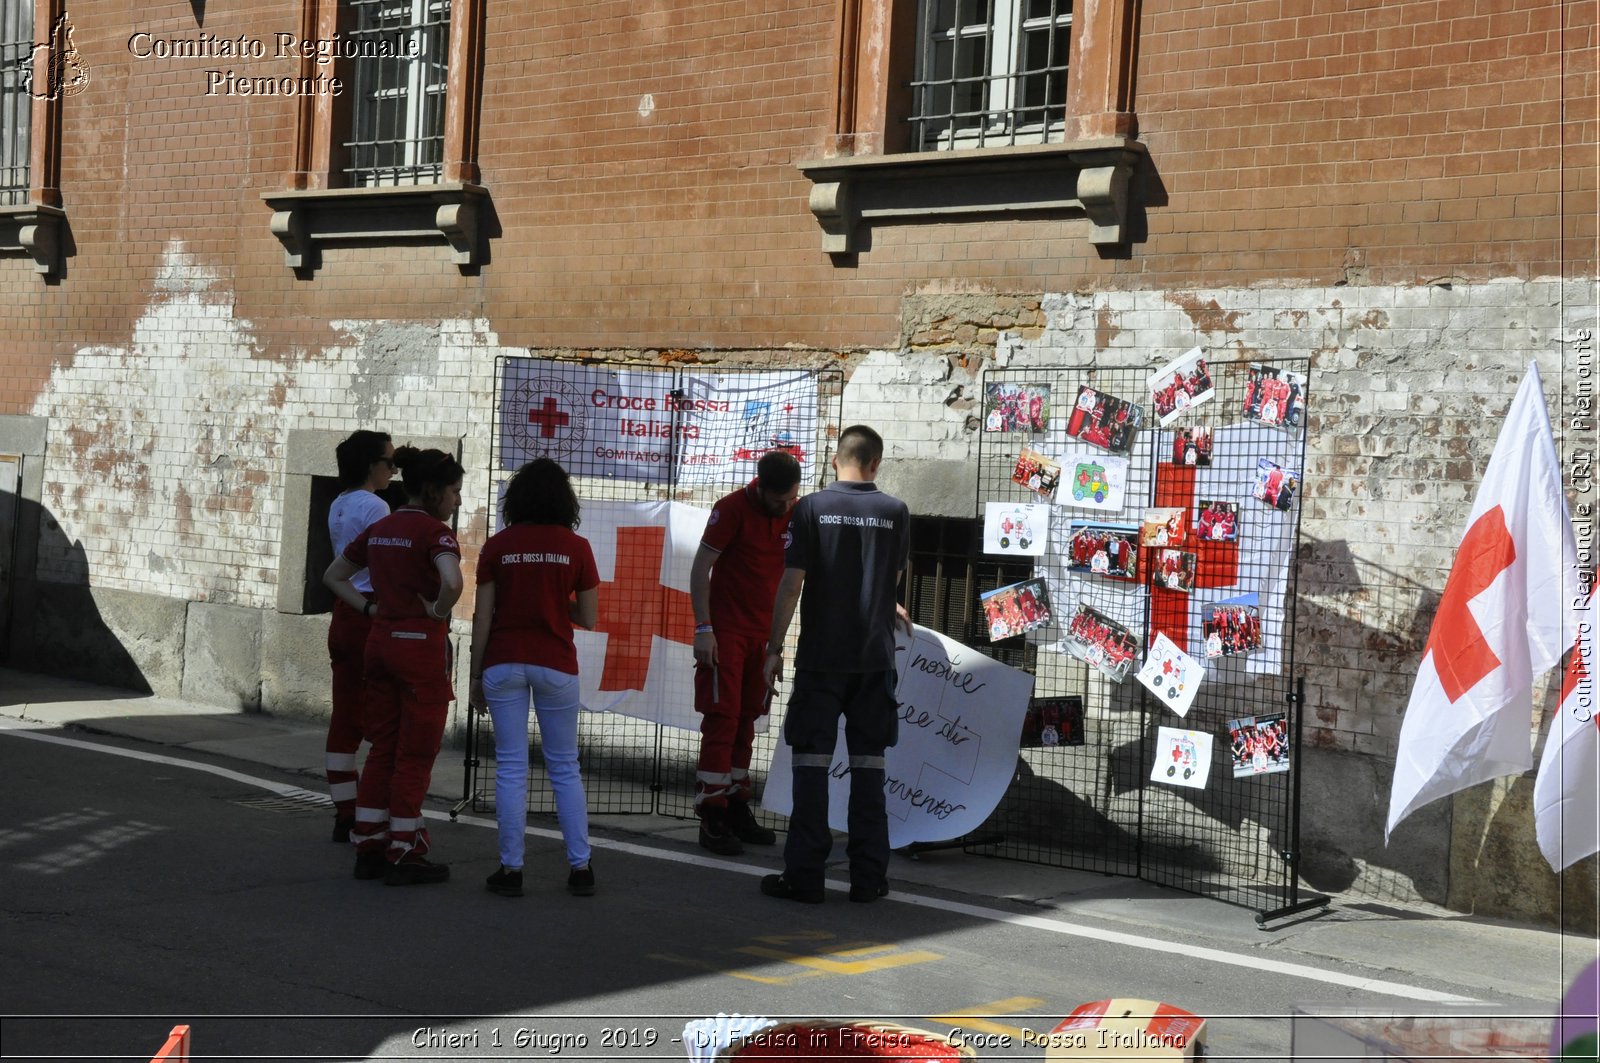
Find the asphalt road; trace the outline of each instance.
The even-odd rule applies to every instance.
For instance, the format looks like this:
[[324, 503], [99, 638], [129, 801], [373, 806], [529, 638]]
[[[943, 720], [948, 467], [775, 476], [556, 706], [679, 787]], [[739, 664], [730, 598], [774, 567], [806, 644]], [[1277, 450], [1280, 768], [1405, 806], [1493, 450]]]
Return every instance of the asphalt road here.
[[[1286, 1059], [1291, 1007], [1310, 1003], [1376, 1010], [1417, 1009], [1419, 1004], [1359, 985], [1373, 973], [1327, 963], [1324, 981], [1268, 969], [1270, 961], [1225, 964], [1208, 957], [1205, 941], [1165, 931], [1164, 948], [1131, 948], [1114, 940], [971, 915], [973, 898], [852, 904], [838, 893], [818, 907], [760, 897], [754, 876], [707, 864], [685, 846], [612, 835], [596, 853], [597, 897], [568, 897], [559, 840], [529, 838], [527, 896], [513, 900], [486, 893], [481, 880], [497, 866], [492, 825], [478, 819], [432, 824], [436, 852], [455, 872], [445, 885], [401, 888], [351, 878], [352, 854], [327, 840], [328, 813], [264, 788], [306, 782], [263, 768], [107, 738], [68, 736], [74, 744], [45, 743], [0, 730], [0, 764], [7, 829], [0, 837], [0, 1056], [148, 1059], [175, 1022], [192, 1024], [197, 1059], [686, 1059], [680, 1037], [687, 1019], [717, 1015], [880, 1017], [942, 1032], [962, 1028], [983, 1060], [1044, 1058], [1022, 1031], [1046, 1031], [1081, 1002], [1124, 995], [1166, 1001], [1210, 1018], [1210, 1058]], [[162, 758], [231, 770], [231, 779]], [[136, 751], [156, 761], [110, 754], [111, 748]]]

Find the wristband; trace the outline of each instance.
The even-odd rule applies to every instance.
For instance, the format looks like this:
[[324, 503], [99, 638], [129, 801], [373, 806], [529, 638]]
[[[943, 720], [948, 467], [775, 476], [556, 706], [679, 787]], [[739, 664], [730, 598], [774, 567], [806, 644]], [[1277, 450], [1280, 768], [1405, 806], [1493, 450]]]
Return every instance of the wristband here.
[[694, 635], [714, 633], [713, 624], [707, 623], [705, 624], [697, 624], [694, 629]]
[[364, 618], [370, 619], [375, 615], [376, 609], [376, 603], [368, 600], [364, 605], [362, 610]]

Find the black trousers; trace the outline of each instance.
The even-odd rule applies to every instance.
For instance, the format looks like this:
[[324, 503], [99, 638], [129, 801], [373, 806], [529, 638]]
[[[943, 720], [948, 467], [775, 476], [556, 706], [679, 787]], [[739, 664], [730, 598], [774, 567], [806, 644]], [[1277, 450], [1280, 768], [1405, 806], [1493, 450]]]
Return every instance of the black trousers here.
[[850, 789], [847, 817], [847, 851], [851, 885], [872, 888], [886, 883], [890, 851], [884, 789], [884, 750], [896, 743], [899, 723], [895, 671], [843, 673], [797, 670], [784, 726], [784, 737], [793, 754], [793, 806], [784, 853], [786, 878], [799, 888], [820, 888], [833, 839], [828, 823], [830, 768], [836, 747], [839, 718], [844, 717]]

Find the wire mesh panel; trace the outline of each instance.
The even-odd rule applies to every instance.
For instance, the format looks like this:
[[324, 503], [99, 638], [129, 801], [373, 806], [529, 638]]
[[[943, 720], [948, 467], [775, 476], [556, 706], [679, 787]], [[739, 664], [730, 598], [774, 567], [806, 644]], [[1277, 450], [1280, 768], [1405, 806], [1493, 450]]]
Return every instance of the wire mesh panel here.
[[[750, 399], [735, 399], [746, 436], [734, 448], [748, 456], [745, 463], [725, 467], [709, 476], [693, 466], [679, 465], [673, 498], [707, 509], [726, 494], [747, 484], [754, 474], [753, 460], [766, 450], [781, 447], [795, 454], [802, 466], [801, 495], [822, 486], [842, 423], [843, 373], [838, 369], [786, 373], [794, 382], [770, 396], [745, 386], [742, 381], [760, 382], [773, 376], [770, 370], [689, 369], [682, 370], [681, 385], [685, 395], [721, 393], [736, 396], [750, 392]], [[660, 781], [656, 811], [668, 816], [691, 817], [700, 740], [698, 729], [664, 727], [661, 734]], [[756, 794], [764, 794], [765, 772], [781, 734], [785, 698], [773, 698], [771, 714], [758, 723], [750, 769]], [[782, 830], [787, 818], [755, 808], [757, 819], [767, 826]], [[791, 649], [798, 632], [795, 624], [790, 635]]]
[[[579, 632], [580, 654], [589, 639], [597, 666], [584, 676], [585, 705], [608, 710], [581, 714], [579, 740], [590, 812], [691, 815], [699, 739], [686, 648], [692, 637], [693, 617], [682, 556], [695, 550], [706, 514], [717, 499], [750, 481], [759, 455], [773, 448], [787, 449], [802, 462], [803, 488], [819, 484], [838, 433], [843, 375], [838, 371], [633, 367], [503, 357], [498, 362], [491, 477], [496, 497], [490, 531], [498, 530], [498, 499], [520, 463], [534, 457], [553, 457], [568, 470], [585, 511], [579, 533], [590, 539], [601, 569], [600, 616], [595, 633]], [[493, 808], [493, 738], [486, 718], [472, 721], [475, 769], [469, 788], [474, 810]], [[541, 767], [536, 733], [530, 737], [529, 811], [550, 812], [555, 806]], [[758, 738], [752, 774], [769, 763], [776, 727]], [[681, 581], [663, 580], [662, 573], [675, 563], [684, 571]]]
[[[980, 515], [993, 527], [1018, 528], [1045, 544], [1022, 577], [1013, 558], [974, 586], [973, 614], [983, 614], [980, 648], [995, 634], [1028, 643], [1036, 684], [1016, 777], [973, 850], [1034, 862], [1126, 874], [1269, 911], [1292, 902], [1297, 824], [1298, 706], [1292, 702], [1294, 573], [1309, 367], [1305, 361], [1207, 363], [1203, 357], [1177, 361], [1154, 374], [1147, 368], [1002, 369], [987, 373], [978, 478]], [[1019, 596], [996, 589], [1018, 585], [1048, 599], [1046, 619], [1000, 615], [989, 603]]]

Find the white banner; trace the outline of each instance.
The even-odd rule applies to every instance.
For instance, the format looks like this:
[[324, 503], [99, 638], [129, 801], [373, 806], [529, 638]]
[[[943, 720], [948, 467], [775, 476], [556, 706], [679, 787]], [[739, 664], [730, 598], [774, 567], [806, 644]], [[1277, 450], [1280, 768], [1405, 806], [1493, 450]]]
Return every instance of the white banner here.
[[699, 715], [694, 711], [692, 638], [694, 622], [689, 599], [689, 572], [710, 510], [669, 502], [586, 501], [582, 504], [580, 534], [590, 541], [601, 582], [597, 631], [575, 631], [583, 705], [591, 711], [606, 711], [670, 726], [699, 730]]
[[510, 471], [535, 458], [548, 457], [560, 462], [574, 475], [652, 483], [669, 483], [676, 462], [678, 483], [739, 485], [754, 475], [756, 460], [769, 449], [787, 449], [801, 461], [803, 482], [816, 480], [817, 388], [815, 375], [802, 370], [687, 375], [681, 393], [673, 390], [679, 374], [669, 370], [599, 367], [526, 359], [507, 360], [500, 390], [500, 469]]
[[612, 368], [565, 364], [533, 359], [512, 359], [505, 363], [500, 400], [500, 467], [509, 472], [538, 457], [554, 458], [575, 475], [603, 475], [618, 479], [660, 484], [670, 480], [676, 402], [671, 395], [674, 374], [668, 370]]
[[[1033, 686], [1033, 677], [996, 661], [941, 634], [917, 626], [912, 639], [897, 627], [896, 644], [900, 720], [897, 744], [886, 751], [885, 791], [892, 848], [959, 837], [978, 828], [995, 808], [1014, 775], [1023, 721]], [[792, 773], [789, 747], [780, 741], [776, 747], [761, 804], [766, 809], [788, 815], [792, 810]], [[841, 722], [831, 773], [829, 815], [832, 829], [846, 831], [849, 782], [848, 760]]]
[[816, 377], [805, 370], [690, 375], [685, 379], [682, 418], [684, 429], [678, 481], [683, 484], [737, 484], [754, 477], [757, 460], [769, 450], [783, 449], [794, 455], [801, 465], [801, 483], [814, 483], [817, 477], [816, 454], [818, 399]]

